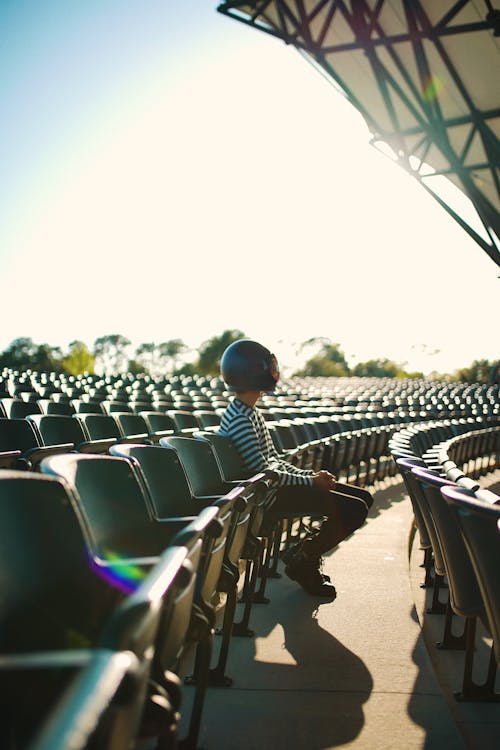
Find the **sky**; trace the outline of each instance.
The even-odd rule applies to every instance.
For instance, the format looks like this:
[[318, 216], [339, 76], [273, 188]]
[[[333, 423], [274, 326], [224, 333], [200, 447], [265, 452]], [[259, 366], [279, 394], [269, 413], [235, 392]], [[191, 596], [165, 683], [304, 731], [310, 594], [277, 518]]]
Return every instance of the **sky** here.
[[366, 123], [339, 92], [290, 46], [216, 12], [217, 0], [80, 0], [76, 2], [4, 0], [0, 3], [0, 288], [2, 315], [0, 351], [21, 335], [65, 349], [72, 340], [82, 340], [91, 348], [97, 337], [119, 333], [136, 345], [180, 338], [195, 352], [203, 342], [232, 328], [271, 347], [286, 369], [299, 361], [302, 342], [321, 336], [339, 345], [350, 363], [388, 357], [412, 370], [450, 372], [479, 358], [498, 359], [498, 267], [409, 175], [370, 145]]

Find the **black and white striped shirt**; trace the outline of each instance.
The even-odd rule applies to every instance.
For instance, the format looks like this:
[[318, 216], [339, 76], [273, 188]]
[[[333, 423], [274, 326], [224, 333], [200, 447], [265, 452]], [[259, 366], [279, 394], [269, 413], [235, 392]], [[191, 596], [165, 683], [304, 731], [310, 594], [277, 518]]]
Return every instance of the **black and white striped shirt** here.
[[231, 438], [237, 449], [244, 465], [251, 475], [271, 468], [277, 473], [279, 486], [300, 485], [313, 486], [311, 472], [297, 468], [285, 460], [281, 459], [275, 448], [268, 428], [262, 415], [257, 408], [252, 408], [242, 402], [238, 398], [234, 398], [227, 407], [221, 418], [219, 433]]

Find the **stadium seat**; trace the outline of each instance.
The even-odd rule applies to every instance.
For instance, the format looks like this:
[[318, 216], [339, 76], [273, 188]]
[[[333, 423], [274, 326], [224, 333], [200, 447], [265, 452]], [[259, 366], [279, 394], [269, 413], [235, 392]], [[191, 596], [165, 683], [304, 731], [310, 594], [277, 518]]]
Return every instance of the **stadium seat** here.
[[20, 419], [32, 414], [38, 414], [42, 413], [40, 405], [35, 401], [24, 401], [23, 399], [16, 397], [11, 398], [1, 398], [2, 409], [4, 412], [6, 417]]
[[16, 419], [0, 418], [0, 454], [10, 453], [10, 459], [15, 450], [20, 452], [17, 462], [13, 468], [28, 469], [36, 469], [43, 457], [56, 453], [67, 452], [74, 446], [70, 443], [66, 443], [48, 447], [42, 445], [42, 441], [35, 428], [27, 419]]
[[34, 427], [40, 438], [42, 445], [49, 446], [64, 444], [72, 444], [73, 449], [79, 452], [106, 452], [109, 447], [110, 441], [104, 440], [92, 440], [89, 435], [83, 424], [77, 419], [76, 415], [70, 416], [51, 414], [36, 414], [25, 417]]
[[[2, 570], [2, 603], [0, 635], [1, 664], [0, 673], [1, 712], [0, 731], [5, 741], [1, 746], [7, 748], [22, 747], [40, 727], [40, 721], [60, 697], [61, 681], [67, 684], [67, 671], [53, 655], [67, 656], [69, 666], [79, 653], [84, 661], [98, 649], [118, 652], [131, 651], [139, 661], [140, 691], [129, 714], [111, 717], [119, 737], [124, 728], [131, 733], [138, 728], [147, 691], [149, 701], [149, 682], [160, 623], [170, 600], [172, 587], [185, 582], [184, 574], [177, 580], [186, 558], [186, 549], [181, 546], [167, 549], [154, 566], [132, 568], [118, 556], [100, 563], [88, 555], [87, 530], [67, 485], [56, 478], [32, 472], [5, 471], [0, 473], [0, 523], [3, 531], [0, 549], [0, 566]], [[110, 744], [96, 744], [103, 749], [116, 745]]]
[[253, 503], [255, 491], [251, 488], [223, 484], [217, 472], [218, 482], [210, 482], [205, 492], [196, 492], [183, 465], [180, 457], [175, 449], [161, 446], [132, 445], [115, 445], [111, 450], [112, 455], [126, 457], [138, 467], [150, 492], [155, 514], [158, 518], [195, 514], [206, 505], [217, 504], [222, 510], [220, 518], [227, 526], [226, 532], [227, 538], [221, 575], [217, 583], [217, 591], [228, 593], [222, 630], [222, 641], [217, 666], [211, 670], [211, 684], [228, 685], [230, 680], [224, 675], [233, 623], [239, 575], [239, 560], [244, 548], [251, 515], [249, 506]]
[[112, 456], [81, 454], [69, 454], [50, 458], [41, 463], [42, 472], [63, 479], [73, 490], [74, 501], [78, 506], [88, 528], [88, 543], [93, 556], [101, 566], [116, 558], [132, 566], [154, 566], [162, 552], [173, 543], [183, 545], [197, 533], [197, 544], [192, 543], [192, 554], [198, 574], [189, 638], [198, 643], [195, 676], [197, 688], [191, 719], [190, 737], [197, 736], [207, 682], [213, 643], [215, 612], [212, 600], [221, 571], [226, 541], [223, 524], [219, 519], [221, 509], [216, 506], [205, 507], [196, 515], [158, 519], [153, 515], [151, 498], [147, 489], [126, 458]]
[[[440, 646], [441, 648], [466, 647], [462, 688], [459, 695], [462, 700], [478, 699], [481, 695], [488, 696], [492, 690], [492, 685], [478, 687], [473, 678], [473, 660], [475, 648], [476, 619], [480, 618], [486, 625], [485, 607], [475, 572], [472, 566], [456, 519], [450, 511], [441, 494], [441, 490], [446, 487], [455, 487], [454, 483], [421, 467], [414, 467], [412, 473], [420, 487], [431, 513], [433, 523], [443, 557], [449, 593], [449, 606], [446, 613], [444, 634]], [[452, 631], [452, 613], [465, 618], [464, 639], [457, 638]]]
[[470, 491], [451, 486], [441, 488], [442, 496], [452, 512], [458, 524], [481, 590], [490, 632], [492, 637], [492, 648], [489, 674], [484, 687], [478, 688], [485, 699], [498, 700], [498, 694], [493, 693], [497, 663], [500, 664], [500, 578], [498, 573], [500, 569], [500, 497], [493, 492], [489, 498], [490, 502], [479, 499]]

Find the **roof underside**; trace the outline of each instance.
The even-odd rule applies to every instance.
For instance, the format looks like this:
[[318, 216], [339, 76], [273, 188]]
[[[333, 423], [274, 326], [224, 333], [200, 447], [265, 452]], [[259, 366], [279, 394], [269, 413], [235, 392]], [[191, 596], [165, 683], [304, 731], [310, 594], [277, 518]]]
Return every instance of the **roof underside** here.
[[[217, 7], [220, 12], [294, 45], [327, 74], [365, 118], [375, 144], [380, 144], [431, 193], [488, 254], [500, 266], [500, 13], [489, 0], [331, 0], [256, 0], [252, 2], [224, 2]], [[477, 214], [457, 207], [446, 188], [451, 180], [471, 201]]]

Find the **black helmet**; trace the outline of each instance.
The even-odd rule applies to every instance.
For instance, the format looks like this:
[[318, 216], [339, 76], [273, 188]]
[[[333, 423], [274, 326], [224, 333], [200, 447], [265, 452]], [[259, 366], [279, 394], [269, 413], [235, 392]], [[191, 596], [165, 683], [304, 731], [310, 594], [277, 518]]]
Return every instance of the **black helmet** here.
[[232, 343], [224, 352], [221, 359], [221, 375], [230, 390], [238, 392], [251, 390], [273, 392], [279, 378], [279, 372], [276, 358], [266, 347], [252, 340], [242, 339]]

